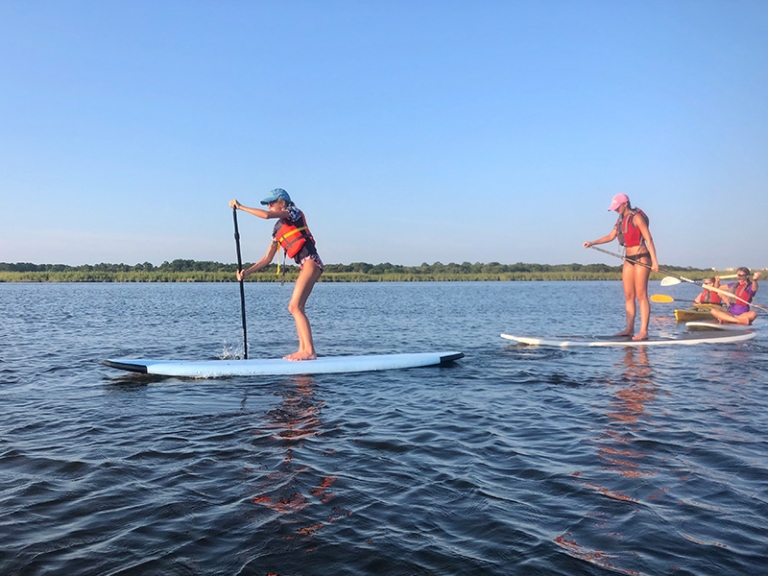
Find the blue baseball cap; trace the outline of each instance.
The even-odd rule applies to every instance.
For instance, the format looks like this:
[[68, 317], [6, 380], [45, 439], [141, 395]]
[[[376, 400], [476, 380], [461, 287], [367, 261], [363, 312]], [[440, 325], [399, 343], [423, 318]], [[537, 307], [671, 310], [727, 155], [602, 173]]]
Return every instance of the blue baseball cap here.
[[261, 201], [261, 205], [266, 205], [272, 202], [279, 200], [283, 200], [287, 202], [291, 202], [290, 196], [283, 188], [277, 188], [272, 190], [266, 198]]

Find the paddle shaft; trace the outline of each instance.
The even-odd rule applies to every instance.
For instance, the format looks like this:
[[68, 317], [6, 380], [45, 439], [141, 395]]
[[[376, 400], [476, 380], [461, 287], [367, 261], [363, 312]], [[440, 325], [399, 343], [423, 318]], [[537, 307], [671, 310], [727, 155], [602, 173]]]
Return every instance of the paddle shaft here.
[[[239, 282], [240, 289], [241, 312], [243, 339], [244, 359], [248, 359], [247, 332], [245, 303], [244, 284], [244, 280], [241, 278]], [[242, 272], [242, 262], [240, 244], [240, 239], [237, 216], [237, 208], [233, 206], [234, 235], [236, 246], [238, 272]]]
[[[720, 289], [713, 286], [703, 285], [697, 282], [665, 269], [659, 268], [659, 271], [670, 276], [677, 278], [682, 281], [687, 282], [728, 297], [739, 301], [740, 302], [764, 311], [768, 312], [768, 309], [762, 307], [751, 303], [748, 301], [738, 297], [730, 291]], [[627, 261], [629, 257], [590, 245], [589, 247], [603, 253], [617, 257], [623, 260]], [[637, 264], [652, 270], [651, 266], [635, 260], [631, 260], [632, 264]]]

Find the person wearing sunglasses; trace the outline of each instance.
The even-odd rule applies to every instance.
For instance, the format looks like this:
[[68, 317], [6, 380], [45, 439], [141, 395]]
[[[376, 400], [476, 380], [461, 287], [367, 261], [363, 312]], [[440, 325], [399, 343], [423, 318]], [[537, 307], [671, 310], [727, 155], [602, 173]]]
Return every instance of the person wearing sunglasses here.
[[[733, 323], [743, 325], [751, 325], [757, 315], [756, 311], [751, 310], [748, 303], [752, 301], [758, 289], [758, 280], [761, 276], [761, 272], [757, 271], [753, 274], [750, 281], [750, 271], [747, 267], [742, 267], [737, 270], [737, 282], [726, 285], [725, 288], [728, 292], [732, 293], [735, 298], [726, 296], [723, 297], [729, 305], [728, 310], [713, 309], [709, 312], [721, 323]], [[719, 277], [715, 278], [715, 288], [720, 288]]]
[[694, 300], [694, 304], [722, 304], [722, 297], [716, 292], [707, 288], [708, 287], [715, 287], [715, 277], [703, 279], [703, 287], [702, 291]]
[[288, 308], [295, 320], [299, 342], [299, 349], [294, 353], [285, 356], [284, 359], [296, 361], [317, 359], [310, 324], [305, 312], [306, 302], [315, 284], [322, 274], [324, 266], [317, 252], [314, 239], [308, 228], [303, 212], [296, 207], [289, 195], [284, 189], [276, 188], [260, 203], [267, 206], [268, 210], [244, 206], [235, 199], [230, 202], [230, 207], [241, 210], [263, 219], [277, 219], [268, 250], [262, 259], [250, 267], [237, 273], [238, 280], [242, 280], [251, 274], [268, 266], [273, 260], [279, 249], [283, 248], [285, 256], [291, 258], [301, 267]]

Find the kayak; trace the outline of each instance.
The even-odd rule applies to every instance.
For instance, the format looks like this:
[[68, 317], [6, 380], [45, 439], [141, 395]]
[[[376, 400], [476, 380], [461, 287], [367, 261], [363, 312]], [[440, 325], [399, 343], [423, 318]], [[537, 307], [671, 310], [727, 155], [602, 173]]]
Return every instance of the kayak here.
[[724, 309], [723, 307], [717, 304], [697, 304], [688, 308], [682, 309], [675, 309], [674, 312], [675, 318], [677, 322], [683, 322], [703, 320], [713, 318], [710, 311], [714, 308]]

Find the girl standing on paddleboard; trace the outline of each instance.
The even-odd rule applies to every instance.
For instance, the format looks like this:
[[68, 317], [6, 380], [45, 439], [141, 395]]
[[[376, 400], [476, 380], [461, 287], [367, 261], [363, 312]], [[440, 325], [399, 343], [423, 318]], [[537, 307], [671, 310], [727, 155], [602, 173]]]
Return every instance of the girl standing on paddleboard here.
[[241, 210], [263, 219], [277, 219], [268, 250], [264, 257], [252, 266], [237, 273], [238, 280], [242, 280], [251, 274], [266, 267], [272, 262], [280, 247], [284, 249], [286, 255], [294, 260], [301, 267], [288, 308], [295, 320], [299, 341], [299, 350], [283, 358], [290, 360], [313, 360], [317, 358], [314, 346], [310, 324], [305, 312], [306, 302], [315, 284], [321, 275], [324, 267], [316, 249], [314, 240], [308, 228], [304, 215], [294, 204], [285, 190], [278, 188], [271, 191], [261, 204], [267, 206], [268, 210], [247, 207], [241, 204], [235, 199], [230, 202], [230, 207]]
[[[598, 244], [608, 243], [617, 238], [625, 253], [622, 274], [626, 313], [626, 328], [616, 336], [632, 336], [634, 340], [648, 340], [648, 328], [650, 317], [650, 303], [647, 293], [648, 280], [651, 270], [658, 271], [658, 265], [654, 243], [648, 227], [649, 218], [638, 208], [632, 209], [628, 195], [621, 193], [615, 195], [608, 210], [617, 212], [619, 217], [612, 231], [604, 237], [583, 244], [585, 248]], [[635, 336], [634, 325], [638, 304], [640, 311], [640, 331]]]
[[[713, 309], [709, 312], [721, 323], [733, 323], [745, 325], [751, 325], [757, 315], [756, 311], [750, 309], [749, 302], [751, 302], [758, 289], [758, 281], [762, 272], [756, 271], [752, 276], [751, 282], [749, 281], [750, 271], [747, 267], [742, 267], [737, 270], [737, 282], [726, 285], [726, 289], [741, 300], [734, 299], [727, 311], [717, 309]], [[714, 287], [720, 288], [720, 278], [716, 276]], [[728, 301], [732, 300], [727, 296], [723, 296]]]

